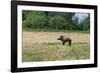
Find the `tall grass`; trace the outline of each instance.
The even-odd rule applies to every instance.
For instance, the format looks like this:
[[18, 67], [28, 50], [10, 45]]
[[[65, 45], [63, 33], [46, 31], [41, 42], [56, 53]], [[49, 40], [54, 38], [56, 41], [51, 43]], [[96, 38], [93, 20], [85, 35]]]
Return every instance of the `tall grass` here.
[[[22, 56], [22, 60], [23, 62], [40, 61], [49, 61], [64, 60], [74, 60], [89, 59], [90, 57], [90, 37], [89, 33], [84, 33], [84, 34], [81, 32], [60, 32], [62, 31], [58, 32], [31, 32], [33, 31], [29, 32], [25, 32], [24, 30], [23, 35], [23, 43]], [[70, 46], [69, 47], [67, 42], [66, 44], [67, 45], [63, 46], [61, 41], [57, 40], [58, 37], [62, 35], [64, 35], [70, 37], [72, 40], [72, 45]]]
[[90, 57], [90, 48], [89, 43], [77, 42], [79, 43], [72, 43], [72, 45], [70, 46], [68, 46], [67, 42], [65, 46], [64, 46], [60, 43], [47, 43], [35, 44], [31, 47], [33, 48], [23, 48], [23, 51], [22, 56], [23, 54], [22, 60], [23, 62], [38, 61], [48, 61], [63, 60], [76, 60], [85, 59], [89, 59]]

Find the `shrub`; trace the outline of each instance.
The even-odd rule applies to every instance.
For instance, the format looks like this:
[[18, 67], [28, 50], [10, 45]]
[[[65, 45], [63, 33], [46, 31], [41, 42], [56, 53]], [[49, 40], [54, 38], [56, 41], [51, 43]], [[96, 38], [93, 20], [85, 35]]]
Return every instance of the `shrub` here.
[[49, 26], [53, 29], [66, 29], [67, 27], [67, 22], [64, 17], [60, 16], [53, 16], [55, 17], [51, 17], [49, 21]]

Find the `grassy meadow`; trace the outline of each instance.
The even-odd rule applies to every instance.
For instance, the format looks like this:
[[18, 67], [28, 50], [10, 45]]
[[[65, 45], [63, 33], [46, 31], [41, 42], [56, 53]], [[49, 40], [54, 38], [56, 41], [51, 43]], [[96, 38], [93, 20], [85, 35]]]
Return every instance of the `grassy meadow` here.
[[[33, 32], [33, 31], [31, 32], [23, 31], [23, 42], [22, 57], [22, 61], [25, 62], [29, 62], [33, 61], [31, 62], [35, 61], [33, 62], [37, 61], [35, 62], [40, 61], [49, 61], [64, 60], [74, 60], [89, 59], [90, 57], [90, 37], [89, 33], [73, 32]], [[66, 44], [67, 45], [63, 46], [61, 41], [56, 39], [61, 35], [65, 35], [71, 38], [72, 40], [72, 45], [70, 46], [69, 47], [67, 42]]]

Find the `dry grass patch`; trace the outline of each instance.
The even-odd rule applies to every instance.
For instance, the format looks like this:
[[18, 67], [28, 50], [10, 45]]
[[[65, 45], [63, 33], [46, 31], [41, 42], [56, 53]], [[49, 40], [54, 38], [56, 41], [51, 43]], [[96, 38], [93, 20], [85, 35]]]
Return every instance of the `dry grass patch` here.
[[26, 48], [31, 48], [32, 47], [34, 43], [58, 43], [62, 42], [56, 39], [61, 35], [64, 35], [69, 36], [72, 40], [72, 42], [89, 42], [89, 38], [90, 38], [89, 34], [77, 33], [73, 33], [72, 31], [72, 33], [58, 32], [23, 32], [23, 47]]
[[[89, 36], [90, 38], [89, 34], [77, 33], [75, 33], [71, 32], [73, 33], [57, 32], [23, 32], [23, 43], [22, 58], [23, 62], [38, 61], [48, 61], [63, 60], [74, 60], [85, 59], [89, 59], [90, 57], [90, 47]], [[67, 42], [65, 46], [64, 46], [60, 43], [62, 42], [56, 39], [61, 35], [65, 35], [70, 37], [73, 41], [72, 40], [72, 45], [70, 46], [68, 46]]]

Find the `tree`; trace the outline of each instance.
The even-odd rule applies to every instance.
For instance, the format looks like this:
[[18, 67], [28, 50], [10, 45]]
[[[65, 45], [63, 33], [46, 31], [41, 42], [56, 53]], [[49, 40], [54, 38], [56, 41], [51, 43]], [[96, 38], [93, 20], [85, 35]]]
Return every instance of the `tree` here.
[[[34, 11], [30, 11], [27, 15], [23, 21], [23, 27], [28, 28], [43, 28], [46, 24], [47, 20], [45, 15], [44, 12]], [[25, 13], [24, 12], [24, 14], [25, 14]]]
[[85, 18], [85, 20], [83, 20], [82, 24], [83, 22], [83, 30], [89, 30], [90, 28], [90, 16], [86, 17], [88, 18]]
[[51, 17], [49, 21], [49, 24], [50, 28], [55, 29], [66, 29], [67, 27], [67, 22], [64, 17], [60, 16], [53, 16], [55, 17]]

